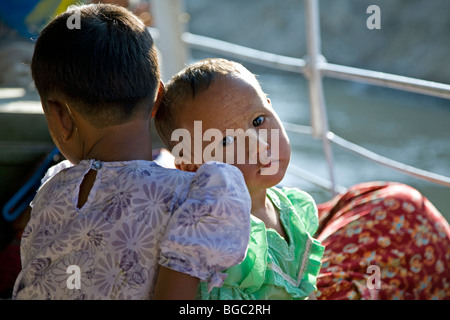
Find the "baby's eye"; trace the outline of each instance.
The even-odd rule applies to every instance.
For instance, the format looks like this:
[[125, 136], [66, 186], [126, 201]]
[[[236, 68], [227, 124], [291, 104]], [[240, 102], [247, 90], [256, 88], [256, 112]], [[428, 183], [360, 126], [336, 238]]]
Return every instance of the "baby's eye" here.
[[223, 139], [223, 146], [226, 146], [232, 144], [234, 141], [234, 137], [232, 136], [225, 136]]
[[258, 126], [262, 125], [263, 121], [264, 123], [264, 118], [263, 116], [259, 116], [255, 118], [252, 123], [254, 127], [258, 127]]

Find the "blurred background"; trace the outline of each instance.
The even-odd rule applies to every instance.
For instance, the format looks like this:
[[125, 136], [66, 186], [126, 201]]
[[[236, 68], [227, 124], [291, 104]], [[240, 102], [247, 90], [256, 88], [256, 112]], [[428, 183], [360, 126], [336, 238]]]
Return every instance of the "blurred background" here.
[[[322, 55], [330, 63], [417, 78], [450, 85], [450, 2], [445, 0], [319, 0]], [[340, 136], [379, 154], [418, 168], [450, 177], [450, 100], [348, 81], [324, 78], [324, 92], [330, 130]], [[54, 147], [48, 133], [38, 97], [31, 80], [29, 69], [34, 39], [48, 19], [78, 1], [34, 0], [0, 0], [0, 208], [4, 205], [28, 180]], [[304, 0], [183, 0], [178, 23], [188, 32], [260, 50], [296, 58], [304, 58], [306, 54], [305, 7]], [[450, 188], [421, 180], [365, 160], [333, 145], [332, 149], [337, 184], [347, 187], [360, 182], [379, 180], [399, 181], [413, 186], [425, 195], [450, 222]], [[256, 74], [282, 121], [310, 126], [310, 117], [308, 83], [303, 75], [239, 61]], [[1, 297], [8, 297], [10, 283], [19, 264], [17, 247], [20, 233], [27, 221], [26, 213], [10, 221], [0, 217], [0, 272], [11, 275], [0, 278], [0, 291], [6, 288]], [[322, 147], [322, 141], [307, 135], [289, 132], [293, 151], [291, 164], [327, 179], [329, 175]], [[130, 8], [150, 27], [157, 28], [160, 23], [167, 23], [165, 16], [157, 16], [153, 9], [155, 1], [124, 0], [111, 1]], [[281, 184], [296, 186], [310, 193], [318, 203], [329, 200], [332, 194], [289, 171]], [[370, 15], [366, 11], [371, 4], [379, 5], [381, 16], [381, 29], [368, 30], [366, 23]], [[185, 64], [208, 57], [221, 56], [204, 50], [193, 49], [188, 51]], [[162, 56], [163, 67], [170, 62]], [[155, 147], [161, 146], [156, 140]]]

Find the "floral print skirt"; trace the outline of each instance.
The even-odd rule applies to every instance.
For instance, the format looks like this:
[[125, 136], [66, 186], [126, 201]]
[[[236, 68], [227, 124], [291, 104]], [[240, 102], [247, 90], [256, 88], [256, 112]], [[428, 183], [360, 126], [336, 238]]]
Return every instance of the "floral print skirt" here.
[[318, 204], [320, 225], [317, 237], [325, 247], [321, 271], [317, 280], [317, 300], [384, 299], [429, 300], [434, 299], [450, 299], [450, 228], [448, 222], [428, 200], [414, 188], [403, 184], [390, 182], [372, 182], [355, 185], [344, 194], [337, 196], [329, 202]]

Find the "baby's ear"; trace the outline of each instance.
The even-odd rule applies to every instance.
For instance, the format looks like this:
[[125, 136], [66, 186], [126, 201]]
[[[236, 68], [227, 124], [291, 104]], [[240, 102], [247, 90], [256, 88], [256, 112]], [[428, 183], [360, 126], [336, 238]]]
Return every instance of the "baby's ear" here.
[[201, 165], [193, 164], [189, 163], [189, 164], [182, 162], [180, 163], [175, 163], [175, 167], [180, 170], [190, 172], [196, 172], [200, 166]]

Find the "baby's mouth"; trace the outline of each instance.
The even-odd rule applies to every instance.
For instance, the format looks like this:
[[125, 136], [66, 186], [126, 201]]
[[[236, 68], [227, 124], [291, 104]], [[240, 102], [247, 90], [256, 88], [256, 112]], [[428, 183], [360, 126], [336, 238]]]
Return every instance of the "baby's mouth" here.
[[258, 171], [259, 174], [264, 175], [274, 175], [278, 173], [279, 167], [279, 160], [270, 160], [268, 164], [262, 165]]
[[271, 166], [272, 165], [272, 161], [269, 162], [269, 163], [261, 167], [263, 168], [267, 168]]

